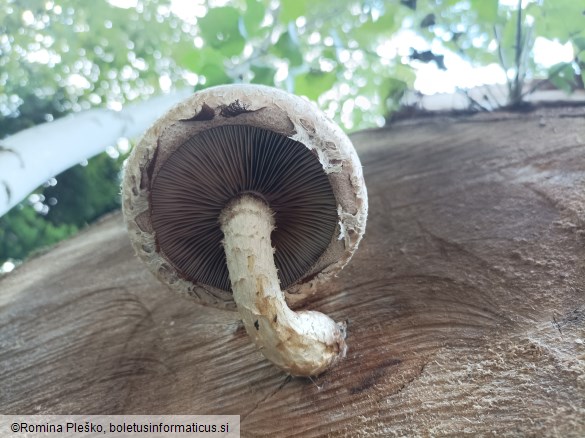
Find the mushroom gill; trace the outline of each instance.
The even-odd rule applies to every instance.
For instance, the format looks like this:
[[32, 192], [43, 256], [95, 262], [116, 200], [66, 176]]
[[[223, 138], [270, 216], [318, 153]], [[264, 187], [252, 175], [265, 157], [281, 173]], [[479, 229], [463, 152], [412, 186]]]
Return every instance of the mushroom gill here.
[[271, 235], [280, 285], [284, 289], [303, 278], [327, 248], [333, 237], [337, 223], [336, 200], [327, 176], [316, 155], [301, 143], [269, 130], [243, 125], [227, 125], [206, 130], [190, 138], [167, 159], [152, 182], [150, 195], [151, 219], [160, 251], [185, 279], [229, 291], [231, 286], [222, 243], [223, 235], [219, 223], [220, 214], [231, 201], [245, 194], [253, 195], [265, 201], [274, 214], [276, 228]]

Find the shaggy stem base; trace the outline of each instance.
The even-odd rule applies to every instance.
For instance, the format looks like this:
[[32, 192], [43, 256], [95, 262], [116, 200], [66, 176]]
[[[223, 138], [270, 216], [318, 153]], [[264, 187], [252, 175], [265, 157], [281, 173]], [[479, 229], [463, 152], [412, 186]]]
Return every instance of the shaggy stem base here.
[[279, 285], [270, 236], [274, 228], [274, 221], [272, 211], [264, 202], [251, 196], [243, 196], [224, 209], [220, 218], [221, 226], [224, 236], [223, 242], [234, 298], [248, 334], [266, 358], [291, 375], [300, 376], [311, 376], [320, 374], [334, 364], [339, 357], [344, 357], [347, 349], [344, 338], [344, 325], [336, 323], [326, 315], [315, 311], [307, 311], [295, 312], [289, 309]]

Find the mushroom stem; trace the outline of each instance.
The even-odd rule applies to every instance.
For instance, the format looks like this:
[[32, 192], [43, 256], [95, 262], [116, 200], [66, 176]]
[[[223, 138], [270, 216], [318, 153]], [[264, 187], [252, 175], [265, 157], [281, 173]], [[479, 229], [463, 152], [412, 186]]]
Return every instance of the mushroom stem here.
[[300, 376], [311, 376], [320, 374], [334, 364], [338, 358], [345, 356], [346, 350], [344, 324], [338, 324], [324, 314], [314, 311], [305, 311], [295, 312], [288, 308], [279, 284], [270, 236], [274, 228], [273, 212], [263, 201], [251, 196], [243, 195], [224, 209], [220, 218], [221, 228], [224, 234], [223, 242], [234, 298], [248, 334], [266, 358], [291, 375]]

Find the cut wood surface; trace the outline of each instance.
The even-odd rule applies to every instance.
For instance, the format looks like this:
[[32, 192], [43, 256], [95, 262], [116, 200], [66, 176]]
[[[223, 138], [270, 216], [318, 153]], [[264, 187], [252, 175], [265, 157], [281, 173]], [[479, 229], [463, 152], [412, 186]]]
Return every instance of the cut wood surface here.
[[518, 436], [585, 436], [585, 108], [543, 109], [527, 113], [494, 113], [454, 119], [439, 117], [402, 122], [383, 129], [360, 132], [352, 137], [361, 157], [370, 198], [370, 213], [366, 236], [350, 265], [333, 281], [320, 287], [321, 295], [298, 305], [324, 312], [336, 320], [348, 320], [348, 356], [333, 369], [315, 379], [289, 378], [269, 363], [251, 344], [235, 311], [200, 306], [165, 289], [133, 255], [120, 214], [114, 214], [74, 238], [33, 259], [0, 280], [0, 412], [10, 414], [240, 414], [242, 436], [408, 436], [475, 435]]

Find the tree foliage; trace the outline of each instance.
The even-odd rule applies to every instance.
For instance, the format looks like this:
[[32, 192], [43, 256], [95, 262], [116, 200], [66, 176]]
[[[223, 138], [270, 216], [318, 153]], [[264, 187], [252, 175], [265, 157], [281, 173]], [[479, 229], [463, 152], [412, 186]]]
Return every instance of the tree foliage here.
[[[171, 0], [100, 0], [92, 3], [69, 0], [4, 0], [0, 13], [0, 137], [75, 112], [97, 106], [119, 109], [123, 104], [148, 97], [172, 87], [191, 86], [198, 89], [224, 83], [249, 82], [280, 87], [317, 101], [321, 107], [347, 130], [380, 125], [399, 105], [401, 97], [414, 84], [417, 68], [424, 63], [434, 63], [438, 69], [450, 70], [446, 55], [452, 52], [476, 66], [499, 64], [507, 75], [511, 105], [521, 105], [527, 82], [542, 77], [568, 92], [582, 85], [585, 74], [585, 3], [579, 0], [312, 0], [264, 0], [200, 1], [191, 16], [179, 17]], [[35, 242], [46, 246], [117, 206], [118, 160], [103, 155], [56, 177], [58, 184], [39, 188], [35, 202], [39, 215], [28, 201], [0, 219], [0, 258], [24, 258]], [[545, 69], [534, 61], [533, 46], [538, 37], [573, 45], [575, 59]], [[410, 35], [412, 47], [399, 47], [398, 35]]]
[[[397, 108], [404, 91], [413, 86], [417, 65], [433, 62], [441, 69], [449, 69], [444, 60], [445, 53], [454, 53], [476, 66], [499, 64], [507, 75], [511, 105], [519, 105], [524, 97], [526, 81], [548, 77], [557, 87], [569, 91], [582, 85], [585, 33], [585, 3], [572, 0], [530, 0], [526, 1], [466, 0], [391, 1], [371, 0], [344, 0], [330, 1], [282, 0], [276, 8], [270, 7], [272, 3], [259, 0], [231, 1], [228, 6], [213, 7], [197, 21], [197, 45], [187, 44], [179, 48], [177, 59], [181, 66], [199, 75], [198, 88], [225, 82], [251, 82], [278, 86], [318, 101], [328, 113], [349, 130], [383, 123], [384, 117]], [[555, 66], [548, 71], [534, 62], [533, 46], [537, 37], [574, 45], [575, 60]], [[396, 34], [409, 33], [416, 36], [409, 53], [395, 46]]]
[[[180, 29], [181, 20], [168, 14], [167, 21], [160, 19], [169, 3], [145, 1], [127, 9], [115, 7], [104, 1], [83, 5], [74, 1], [5, 0], [5, 7], [0, 8], [0, 138], [41, 123], [51, 121], [68, 113], [105, 105], [117, 110], [122, 103], [145, 98], [161, 91], [160, 81], [163, 76], [172, 82], [183, 80], [182, 71], [173, 61], [172, 42], [193, 38]], [[27, 200], [0, 219], [0, 266], [5, 259], [22, 259], [34, 249], [52, 244], [74, 233], [81, 227], [107, 212], [119, 207], [119, 191], [121, 158], [110, 158], [121, 154], [111, 145], [110, 155], [102, 154], [57, 176], [55, 180], [40, 188]]]

